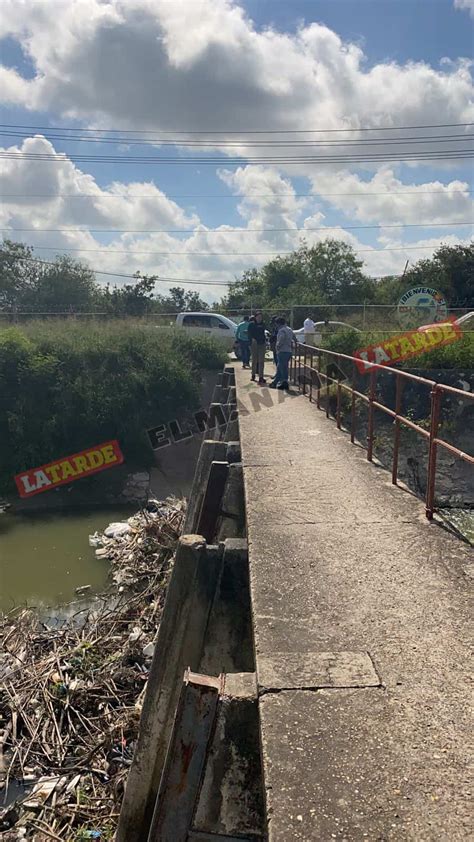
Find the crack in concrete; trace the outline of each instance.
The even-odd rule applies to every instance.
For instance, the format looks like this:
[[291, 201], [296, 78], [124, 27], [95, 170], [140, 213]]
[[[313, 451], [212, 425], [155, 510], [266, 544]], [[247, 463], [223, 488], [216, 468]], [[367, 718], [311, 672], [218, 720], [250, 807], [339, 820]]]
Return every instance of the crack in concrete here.
[[[387, 519], [369, 521], [357, 519], [348, 520], [346, 517], [345, 519], [339, 520], [331, 519], [331, 525], [348, 525], [352, 524], [357, 525], [368, 525], [372, 526], [377, 525], [387, 525]], [[315, 525], [327, 525], [327, 520], [284, 520], [275, 512], [273, 517], [277, 518], [279, 523], [283, 523], [288, 526]], [[402, 519], [390, 521], [391, 523], [400, 524], [412, 524], [419, 523], [419, 519], [415, 518], [415, 519], [402, 520]], [[273, 514], [267, 511], [266, 514]]]
[[377, 684], [360, 684], [336, 685], [324, 684], [311, 686], [297, 686], [281, 688], [269, 688], [263, 687], [258, 689], [258, 699], [262, 698], [269, 695], [276, 695], [281, 693], [301, 691], [304, 692], [317, 692], [323, 690], [346, 690], [369, 689], [385, 689], [383, 684], [380, 682]]

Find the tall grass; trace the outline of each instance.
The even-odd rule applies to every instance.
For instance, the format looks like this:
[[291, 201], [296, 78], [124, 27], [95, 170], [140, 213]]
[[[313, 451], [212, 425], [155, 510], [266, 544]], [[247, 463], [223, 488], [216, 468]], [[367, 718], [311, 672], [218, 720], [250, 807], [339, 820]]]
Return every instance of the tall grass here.
[[[465, 331], [461, 339], [451, 344], [425, 352], [409, 359], [405, 362], [400, 364], [405, 369], [415, 368], [426, 369], [474, 369], [474, 331]], [[381, 331], [360, 333], [349, 329], [340, 331], [323, 339], [323, 346], [329, 350], [350, 355], [358, 350], [394, 336], [394, 332]], [[404, 332], [400, 328], [400, 334]]]
[[221, 368], [227, 357], [222, 348], [210, 339], [187, 335], [181, 330], [121, 322], [89, 323], [37, 321], [24, 326], [0, 329], [0, 490], [11, 490], [13, 474], [110, 439], [117, 438], [126, 456], [144, 464], [151, 460], [151, 450], [145, 433], [148, 428], [173, 419], [176, 415], [198, 407], [201, 370]]

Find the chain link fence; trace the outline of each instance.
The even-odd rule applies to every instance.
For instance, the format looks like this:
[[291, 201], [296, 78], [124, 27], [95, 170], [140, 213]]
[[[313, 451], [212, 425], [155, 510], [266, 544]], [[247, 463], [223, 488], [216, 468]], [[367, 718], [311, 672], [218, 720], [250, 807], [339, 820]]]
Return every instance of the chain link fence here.
[[[295, 331], [301, 327], [308, 316], [316, 322], [329, 322], [328, 328], [335, 330], [346, 327], [353, 327], [365, 332], [398, 332], [408, 329], [406, 317], [401, 321], [396, 305], [347, 304], [329, 305], [309, 304], [289, 306], [285, 308], [261, 308], [266, 322], [274, 316], [284, 316]], [[15, 323], [21, 323], [36, 319], [73, 320], [93, 320], [98, 321], [124, 319], [146, 322], [159, 326], [168, 327], [174, 325], [177, 312], [161, 313], [150, 312], [139, 315], [119, 315], [103, 312], [17, 312], [0, 312], [0, 326]], [[221, 309], [215, 310], [238, 324], [245, 315], [250, 315], [258, 309], [254, 307], [242, 309]], [[416, 327], [431, 322], [431, 318], [421, 309], [414, 312], [411, 327]], [[458, 318], [473, 311], [472, 308], [452, 308], [447, 311], [447, 317]], [[465, 324], [464, 331], [474, 331], [474, 318]]]

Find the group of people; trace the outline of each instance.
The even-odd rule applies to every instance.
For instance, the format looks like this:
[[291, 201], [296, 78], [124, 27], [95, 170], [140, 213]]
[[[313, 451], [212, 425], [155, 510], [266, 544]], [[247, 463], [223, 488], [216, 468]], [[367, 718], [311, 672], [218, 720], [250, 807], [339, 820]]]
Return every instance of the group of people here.
[[245, 316], [243, 321], [238, 325], [236, 337], [240, 345], [243, 368], [250, 368], [249, 364], [251, 359], [251, 381], [258, 380], [259, 385], [267, 385], [264, 376], [264, 367], [267, 339], [267, 333], [269, 333], [269, 340], [276, 368], [275, 376], [269, 384], [269, 388], [289, 389], [289, 364], [291, 359], [293, 346], [296, 350], [297, 340], [291, 328], [287, 325], [284, 317], [272, 317], [268, 331], [264, 322], [262, 311], [257, 311], [254, 316]]

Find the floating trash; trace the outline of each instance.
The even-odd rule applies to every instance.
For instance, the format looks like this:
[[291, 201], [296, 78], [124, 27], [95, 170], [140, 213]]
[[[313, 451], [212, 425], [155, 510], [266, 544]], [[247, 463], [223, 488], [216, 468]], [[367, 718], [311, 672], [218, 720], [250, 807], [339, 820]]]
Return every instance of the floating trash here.
[[[0, 807], [0, 834], [5, 841], [58, 838], [65, 840], [111, 839], [115, 830], [126, 779], [138, 733], [139, 719], [158, 626], [185, 511], [184, 502], [170, 498], [131, 517], [126, 524], [111, 524], [103, 535], [90, 536], [100, 553], [110, 561], [111, 590], [61, 624], [49, 625], [32, 609], [17, 609], [0, 618], [0, 635], [4, 644], [0, 664], [0, 791], [6, 790], [5, 808]], [[13, 798], [8, 798], [10, 782]]]

